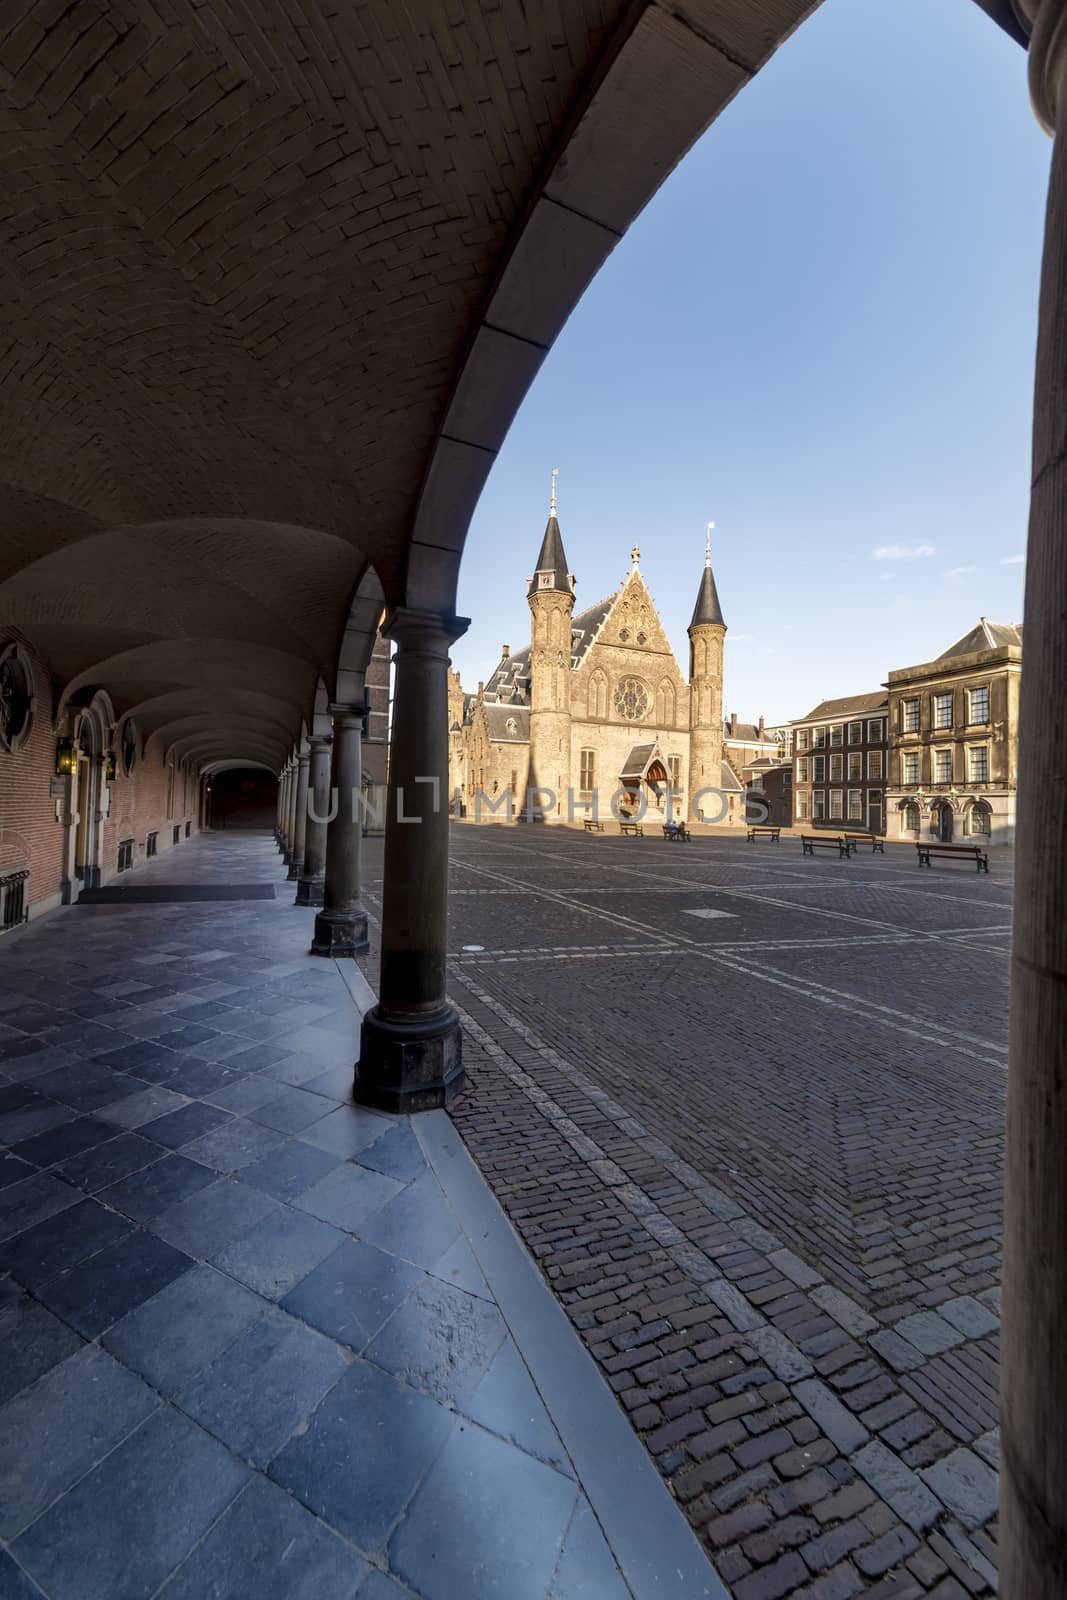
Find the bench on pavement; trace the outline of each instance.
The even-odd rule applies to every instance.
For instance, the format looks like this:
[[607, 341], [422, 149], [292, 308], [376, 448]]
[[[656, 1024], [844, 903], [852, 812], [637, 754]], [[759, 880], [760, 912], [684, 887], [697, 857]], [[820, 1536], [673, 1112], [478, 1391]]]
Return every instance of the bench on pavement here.
[[768, 837], [773, 842], [779, 842], [781, 829], [774, 826], [750, 826], [748, 830], [747, 841], [752, 842], [760, 837]]
[[846, 832], [843, 837], [855, 848], [862, 843], [869, 842], [872, 847], [872, 853], [878, 852], [884, 854], [884, 840], [868, 832]]
[[850, 858], [852, 846], [841, 836], [817, 836], [801, 835], [802, 849], [802, 854], [814, 856], [816, 849], [836, 849], [840, 857]]
[[918, 855], [918, 866], [931, 868], [931, 856], [945, 857], [951, 860], [975, 861], [977, 872], [989, 873], [988, 856], [987, 852], [977, 845], [961, 845], [915, 842]]
[[669, 841], [674, 840], [689, 842], [691, 838], [690, 831], [684, 823], [680, 823], [674, 826], [663, 825], [663, 833], [664, 839]]
[[643, 826], [633, 821], [620, 821], [619, 826], [621, 835], [643, 836]]
[[584, 827], [585, 831], [595, 831], [604, 832], [604, 822], [593, 819], [584, 819]]

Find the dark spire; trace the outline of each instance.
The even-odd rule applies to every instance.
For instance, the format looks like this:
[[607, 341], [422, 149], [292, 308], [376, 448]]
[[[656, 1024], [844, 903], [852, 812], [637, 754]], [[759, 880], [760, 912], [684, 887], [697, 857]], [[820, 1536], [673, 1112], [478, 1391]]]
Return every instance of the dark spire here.
[[553, 469], [549, 516], [534, 574], [529, 586], [528, 594], [544, 589], [553, 589], [571, 593], [573, 589], [563, 548], [561, 534], [557, 518], [555, 482], [558, 469]]
[[706, 541], [705, 565], [690, 625], [691, 628], [703, 624], [716, 624], [726, 627], [711, 566], [710, 539], [710, 531], [714, 524], [709, 523]]

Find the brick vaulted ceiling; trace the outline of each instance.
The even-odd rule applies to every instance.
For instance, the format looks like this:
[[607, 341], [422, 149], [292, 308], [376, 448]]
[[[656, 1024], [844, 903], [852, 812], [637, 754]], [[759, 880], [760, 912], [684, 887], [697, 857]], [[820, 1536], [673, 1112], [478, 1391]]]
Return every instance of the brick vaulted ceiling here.
[[202, 0], [9, 0], [0, 16], [0, 625], [18, 628], [50, 663], [58, 693], [106, 687], [118, 710], [181, 729], [181, 748], [194, 758], [232, 745], [284, 757], [321, 684], [336, 693], [338, 657], [357, 584], [390, 602], [448, 609], [470, 514], [515, 410], [552, 341], [600, 263], [685, 150], [811, 8], [809, 0]]

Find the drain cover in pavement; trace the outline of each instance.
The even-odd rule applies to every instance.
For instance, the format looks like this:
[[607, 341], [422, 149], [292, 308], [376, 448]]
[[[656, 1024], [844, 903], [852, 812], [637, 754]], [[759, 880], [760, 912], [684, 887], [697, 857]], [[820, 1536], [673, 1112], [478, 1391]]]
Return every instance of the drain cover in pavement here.
[[77, 903], [81, 905], [134, 905], [188, 902], [207, 902], [273, 900], [275, 896], [274, 885], [267, 883], [247, 884], [174, 884], [110, 886], [81, 891]]

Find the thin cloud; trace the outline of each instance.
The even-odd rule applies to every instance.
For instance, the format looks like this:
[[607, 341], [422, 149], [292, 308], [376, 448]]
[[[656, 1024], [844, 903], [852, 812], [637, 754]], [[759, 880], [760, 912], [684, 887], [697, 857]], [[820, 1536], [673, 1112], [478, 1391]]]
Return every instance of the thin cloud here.
[[894, 580], [897, 575], [895, 572], [890, 571], [886, 572], [882, 572], [879, 576], [881, 581], [889, 581]]
[[947, 578], [952, 579], [957, 579], [972, 574], [978, 570], [977, 565], [965, 565], [946, 570], [943, 575]]
[[876, 547], [871, 551], [870, 559], [877, 561], [922, 559], [933, 557], [936, 553], [936, 548], [926, 543], [912, 546], [888, 545]]
[[1024, 564], [1026, 559], [1025, 554], [1017, 554], [1001, 559], [999, 564], [1004, 565], [1011, 565]]

